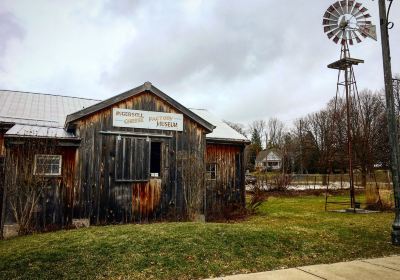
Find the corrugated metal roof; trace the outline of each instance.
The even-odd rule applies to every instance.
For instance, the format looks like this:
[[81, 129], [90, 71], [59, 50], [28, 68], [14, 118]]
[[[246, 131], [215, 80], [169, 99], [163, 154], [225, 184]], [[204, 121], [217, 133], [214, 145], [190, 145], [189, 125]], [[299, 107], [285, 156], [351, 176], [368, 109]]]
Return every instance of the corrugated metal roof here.
[[[14, 91], [0, 90], [0, 122], [14, 123], [18, 124], [11, 128], [5, 135], [33, 136], [42, 137], [73, 138], [72, 134], [68, 133], [63, 129], [67, 115], [71, 114], [100, 102], [100, 100], [89, 99], [56, 95]], [[248, 139], [206, 110], [202, 109], [189, 109], [195, 114], [204, 120], [217, 127], [211, 133], [207, 134], [207, 139], [226, 140], [230, 140], [242, 142], [247, 142]]]
[[189, 109], [199, 116], [212, 124], [216, 127], [212, 132], [206, 135], [207, 140], [208, 139], [223, 140], [230, 140], [243, 142], [247, 142], [249, 141], [246, 137], [235, 130], [228, 125], [217, 117], [208, 111], [204, 109]]
[[99, 100], [86, 99], [82, 98], [46, 94], [25, 92], [0, 90], [0, 122], [8, 122], [12, 123], [33, 125], [57, 127], [63, 127], [67, 115], [92, 105], [99, 102]]
[[73, 134], [66, 131], [63, 128], [57, 127], [39, 126], [29, 125], [15, 124], [14, 126], [7, 131], [5, 135], [9, 137], [15, 136], [22, 137], [20, 136], [32, 137], [32, 136], [36, 137], [53, 138], [72, 139], [76, 139], [76, 138]]

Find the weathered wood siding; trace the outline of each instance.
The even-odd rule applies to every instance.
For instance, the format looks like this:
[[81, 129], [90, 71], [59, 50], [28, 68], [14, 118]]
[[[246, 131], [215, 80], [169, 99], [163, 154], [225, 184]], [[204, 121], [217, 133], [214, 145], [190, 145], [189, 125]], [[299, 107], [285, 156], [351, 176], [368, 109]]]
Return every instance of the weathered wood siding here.
[[[112, 127], [112, 108], [118, 108], [173, 113], [181, 113], [165, 102], [151, 93], [147, 91], [76, 121], [76, 135], [82, 139], [77, 155], [77, 184], [75, 188], [74, 207], [74, 218], [90, 218], [92, 224], [131, 222], [142, 222], [151, 219], [168, 218], [177, 220], [191, 218], [191, 216], [203, 212], [204, 190], [205, 129], [184, 114], [183, 132]], [[161, 142], [161, 168], [160, 181], [149, 181], [148, 158], [151, 142]], [[120, 141], [117, 135], [102, 134], [101, 131], [135, 132], [164, 135], [169, 137], [150, 137], [150, 138], [122, 135]]]
[[244, 172], [243, 163], [243, 153], [244, 149], [243, 145], [214, 144], [211, 143], [207, 145], [206, 159], [207, 163], [216, 163], [216, 177], [214, 180], [206, 179], [207, 197], [207, 214], [210, 218], [215, 215], [221, 214], [225, 211], [232, 211], [233, 208], [237, 207], [244, 206], [245, 200]]
[[3, 201], [4, 183], [5, 176], [4, 172], [5, 154], [4, 140], [4, 136], [2, 132], [0, 130], [0, 223], [1, 221], [3, 205]]
[[[5, 166], [6, 178], [5, 180], [7, 203], [5, 218], [5, 224], [11, 224], [15, 222], [9, 202], [12, 197], [15, 184], [22, 184], [39, 181], [35, 179], [30, 179], [29, 176], [36, 177], [41, 177], [40, 183], [45, 186], [35, 209], [33, 217], [33, 227], [38, 230], [59, 228], [70, 224], [72, 220], [74, 175], [76, 147], [62, 147], [57, 145], [54, 149], [49, 150], [48, 140], [43, 142], [37, 139], [20, 139], [12, 138], [7, 145]], [[61, 155], [62, 159], [62, 167], [60, 176], [48, 176], [34, 175], [34, 158], [35, 154], [52, 154]]]
[[4, 136], [1, 132], [0, 134], [0, 157], [3, 156], [5, 156], [5, 151], [4, 140]]

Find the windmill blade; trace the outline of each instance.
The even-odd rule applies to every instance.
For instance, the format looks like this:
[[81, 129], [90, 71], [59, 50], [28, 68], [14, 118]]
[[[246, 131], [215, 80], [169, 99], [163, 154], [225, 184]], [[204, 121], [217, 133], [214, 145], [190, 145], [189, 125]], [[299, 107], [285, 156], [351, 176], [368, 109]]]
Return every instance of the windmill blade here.
[[333, 6], [337, 11], [339, 14], [340, 15], [344, 14], [344, 12], [340, 4], [340, 2], [337, 2], [333, 4]]
[[339, 40], [339, 39], [336, 35], [333, 40], [333, 42], [335, 42], [337, 44]]
[[324, 29], [324, 33], [330, 32], [336, 29], [337, 27], [337, 25], [328, 25], [330, 26], [325, 26]]
[[357, 43], [361, 43], [362, 40], [359, 38], [356, 32], [357, 31], [352, 30], [351, 33], [352, 31], [352, 35], [357, 42]]
[[344, 35], [344, 31], [342, 30], [340, 30], [336, 35], [339, 39], [343, 39]]
[[[345, 1], [338, 1], [340, 8], [340, 10], [338, 11], [340, 11], [342, 15], [346, 13], [345, 10], [345, 6], [344, 8], [345, 4]], [[343, 4], [342, 6], [342, 2], [344, 2]]]
[[344, 45], [345, 45], [347, 40], [346, 39], [342, 39], [341, 44]]
[[354, 8], [358, 9], [363, 5], [360, 3], [356, 2], [354, 6]]
[[365, 13], [367, 10], [368, 12], [368, 9], [364, 7], [363, 6], [360, 10], [360, 12]]
[[346, 15], [348, 12], [348, 10], [347, 1], [343, 1], [345, 0], [341, 1], [340, 0], [340, 4], [342, 8], [342, 9]]
[[331, 5], [327, 10], [328, 12], [339, 18], [340, 17], [340, 13], [335, 9], [333, 5]]
[[339, 16], [337, 16], [327, 11], [326, 11], [323, 17], [329, 19], [339, 19]]
[[356, 18], [360, 18], [358, 17], [364, 16], [365, 12], [366, 12], [369, 10], [364, 7], [360, 8], [362, 9], [358, 9], [353, 13], [351, 14]]
[[370, 21], [357, 21], [357, 25], [360, 26], [370, 25], [373, 23]]
[[364, 20], [368, 20], [366, 19], [371, 18], [370, 14], [361, 14], [357, 16], [355, 16], [355, 17], [357, 21]]
[[333, 41], [336, 43], [338, 43], [340, 39], [341, 40], [343, 37], [343, 30], [339, 29], [339, 32], [334, 36]]
[[[365, 37], [368, 37], [376, 41], [377, 41], [376, 25], [367, 25], [365, 26], [360, 26], [359, 29], [360, 33]], [[367, 36], [364, 36], [365, 35]]]
[[352, 13], [354, 9], [354, 5], [355, 1], [349, 0], [348, 3], [348, 8], [349, 14], [353, 14]]
[[360, 10], [356, 9], [354, 9], [352, 13], [352, 15], [356, 18], [363, 15], [362, 11], [361, 13]]
[[331, 31], [332, 32], [327, 33], [328, 38], [330, 39], [334, 36], [338, 34], [338, 32], [342, 31], [339, 29], [341, 28], [337, 28]]
[[356, 2], [353, 9], [351, 13], [353, 16], [357, 16], [357, 15], [361, 14], [360, 9], [362, 5], [360, 3]]
[[337, 25], [337, 20], [333, 20], [323, 19], [323, 20], [322, 24], [325, 25]]
[[371, 18], [371, 15], [369, 14], [363, 14], [356, 17], [356, 19], [366, 18], [364, 19], [368, 18]]

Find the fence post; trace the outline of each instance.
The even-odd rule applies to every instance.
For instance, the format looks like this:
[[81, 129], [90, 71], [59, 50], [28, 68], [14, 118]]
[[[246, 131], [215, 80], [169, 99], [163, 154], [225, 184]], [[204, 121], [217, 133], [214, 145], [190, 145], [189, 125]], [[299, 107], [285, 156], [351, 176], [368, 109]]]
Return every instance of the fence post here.
[[340, 176], [340, 181], [341, 191], [343, 188], [343, 173], [341, 173]]

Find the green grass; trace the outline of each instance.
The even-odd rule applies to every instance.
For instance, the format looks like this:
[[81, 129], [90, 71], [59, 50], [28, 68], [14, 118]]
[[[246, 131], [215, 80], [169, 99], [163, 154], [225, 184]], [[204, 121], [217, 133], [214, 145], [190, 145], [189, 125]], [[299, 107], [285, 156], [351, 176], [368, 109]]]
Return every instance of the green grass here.
[[[0, 279], [190, 279], [267, 270], [321, 263], [328, 263], [361, 258], [400, 254], [400, 248], [392, 246], [390, 242], [391, 223], [393, 219], [393, 213], [383, 213], [360, 215], [324, 212], [324, 196], [307, 196], [291, 198], [272, 198], [262, 205], [259, 214], [246, 221], [234, 223], [158, 223], [143, 225], [124, 225], [96, 227], [19, 237], [10, 240], [0, 241]], [[347, 199], [341, 196], [333, 199]]]

